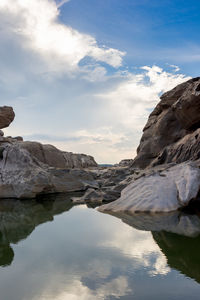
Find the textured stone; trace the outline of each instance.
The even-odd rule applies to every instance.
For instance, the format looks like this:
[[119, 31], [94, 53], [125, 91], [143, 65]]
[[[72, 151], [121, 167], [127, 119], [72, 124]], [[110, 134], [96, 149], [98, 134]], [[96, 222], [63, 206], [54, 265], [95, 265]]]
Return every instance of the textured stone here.
[[150, 212], [170, 212], [176, 210], [189, 204], [191, 200], [196, 198], [200, 188], [200, 171], [195, 163], [190, 162], [173, 166], [161, 172], [156, 172], [152, 175], [141, 177], [131, 183], [123, 190], [119, 199], [106, 205], [101, 206], [99, 210], [103, 212], [129, 212], [133, 213]]
[[40, 194], [59, 193], [78, 191], [83, 191], [90, 187], [97, 187], [98, 184], [90, 173], [83, 170], [63, 169], [57, 169], [44, 164], [39, 161], [26, 150], [20, 147], [20, 143], [15, 143], [13, 144], [4, 144], [0, 149], [0, 198], [33, 198]]
[[2, 106], [4, 107], [0, 107], [0, 129], [2, 129], [8, 127], [13, 120], [14, 120], [15, 114], [12, 107], [6, 106]]
[[97, 164], [92, 156], [87, 155], [83, 154], [76, 154], [69, 152], [64, 152], [56, 148], [55, 146], [46, 144], [46, 145], [36, 142], [35, 142], [26, 141], [19, 144], [21, 148], [26, 149], [30, 154], [36, 158], [41, 162], [46, 164], [52, 167], [61, 168], [80, 168], [97, 167]]
[[79, 204], [88, 203], [88, 202], [91, 203], [102, 203], [103, 199], [103, 195], [102, 191], [93, 189], [89, 188], [91, 189], [88, 189], [82, 197], [72, 197], [72, 202], [75, 203]]
[[119, 166], [126, 167], [124, 166], [129, 166], [133, 163], [133, 159], [124, 159], [119, 162]]
[[186, 135], [181, 139], [177, 142], [164, 148], [164, 150], [160, 153], [158, 157], [152, 161], [150, 166], [154, 166], [162, 164], [166, 164], [171, 162], [180, 163], [184, 161], [191, 160], [196, 160], [200, 159], [200, 128], [193, 132]]
[[[152, 161], [156, 160], [160, 156], [162, 156], [161, 163], [169, 148], [172, 153], [173, 146], [175, 151], [179, 141], [181, 141], [186, 135], [188, 140], [190, 139], [189, 134], [193, 134], [193, 132], [199, 128], [200, 124], [200, 78], [198, 77], [181, 84], [161, 96], [161, 100], [150, 115], [146, 125], [143, 130], [144, 131], [137, 151], [137, 155], [132, 164], [134, 167], [145, 168], [151, 165]], [[193, 153], [197, 151], [192, 149], [192, 144], [191, 146], [191, 150], [188, 155], [182, 155], [178, 158], [180, 163], [186, 160], [184, 158], [194, 160]], [[193, 147], [196, 147], [197, 142], [200, 142], [199, 136]], [[170, 163], [170, 156], [166, 161]], [[174, 153], [172, 157], [176, 157]]]

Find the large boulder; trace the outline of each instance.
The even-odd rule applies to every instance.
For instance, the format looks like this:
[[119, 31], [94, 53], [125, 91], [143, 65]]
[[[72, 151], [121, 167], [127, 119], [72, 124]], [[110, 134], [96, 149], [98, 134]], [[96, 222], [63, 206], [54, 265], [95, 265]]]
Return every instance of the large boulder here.
[[39, 161], [52, 167], [59, 168], [80, 168], [97, 167], [97, 164], [92, 156], [87, 155], [83, 154], [75, 154], [71, 152], [65, 152], [58, 149], [55, 146], [47, 144], [43, 144], [36, 142], [25, 141], [18, 144], [23, 149], [27, 150], [30, 154], [32, 156], [38, 159]]
[[149, 175], [143, 176], [129, 184], [126, 188], [122, 190], [121, 197], [117, 200], [111, 203], [104, 205], [99, 208], [99, 211], [106, 212], [123, 213], [121, 212], [140, 213], [171, 212], [188, 205], [190, 201], [196, 199], [197, 196], [200, 189], [200, 170], [196, 164], [192, 162], [187, 162], [170, 167], [160, 172], [156, 172]]
[[42, 163], [33, 156], [26, 150], [21, 147], [19, 142], [12, 144], [4, 144], [0, 149], [0, 198], [33, 198], [40, 194], [59, 193], [78, 191], [83, 191], [90, 187], [97, 189], [98, 185], [93, 176], [87, 171], [76, 169], [68, 169], [54, 168]]
[[[177, 147], [177, 143], [187, 135], [187, 140], [191, 139], [189, 135], [194, 133], [200, 126], [200, 77], [198, 77], [181, 84], [161, 96], [161, 100], [151, 114], [143, 130], [143, 134], [137, 151], [137, 155], [133, 162], [133, 166], [141, 168], [145, 168], [151, 166], [152, 162], [160, 156], [166, 148], [170, 146], [171, 152]], [[191, 151], [186, 155], [179, 156], [179, 163], [189, 159], [192, 160], [196, 159], [196, 151], [193, 150], [193, 143], [190, 148]], [[194, 147], [196, 147], [196, 143], [200, 143], [200, 136], [195, 134], [196, 140]], [[156, 162], [161, 163], [166, 162], [162, 155], [162, 160]], [[168, 157], [167, 162], [170, 162], [170, 157]], [[195, 151], [195, 159], [193, 154]]]
[[8, 127], [13, 120], [14, 120], [15, 114], [12, 107], [6, 106], [2, 106], [4, 107], [0, 107], [0, 129], [2, 129]]

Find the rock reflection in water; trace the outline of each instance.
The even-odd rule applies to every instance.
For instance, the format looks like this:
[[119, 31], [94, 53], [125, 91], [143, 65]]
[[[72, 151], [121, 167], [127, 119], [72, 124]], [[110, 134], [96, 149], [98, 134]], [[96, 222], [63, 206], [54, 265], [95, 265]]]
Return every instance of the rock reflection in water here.
[[200, 284], [200, 254], [199, 256], [200, 250], [200, 236], [193, 238], [182, 236], [176, 234], [165, 232], [153, 232], [153, 237], [156, 242], [159, 246], [165, 256], [166, 256], [168, 265], [173, 268], [179, 271], [188, 277], [195, 279]]
[[107, 212], [110, 214], [121, 219], [125, 223], [139, 230], [148, 231], [165, 231], [174, 233], [185, 236], [194, 237], [200, 234], [200, 218], [196, 215], [191, 215], [185, 214], [179, 211], [168, 213], [162, 213], [150, 214], [146, 213], [140, 214], [123, 213]]
[[136, 214], [132, 215], [127, 213], [113, 213], [111, 214], [121, 219], [125, 223], [139, 230], [151, 231], [154, 239], [167, 259], [167, 262], [170, 267], [177, 270], [188, 277], [195, 279], [200, 284], [200, 255], [199, 257], [200, 249], [200, 218], [196, 215], [188, 215], [178, 211], [173, 213], [163, 214]]
[[[41, 198], [30, 200], [24, 200], [22, 201], [14, 199], [8, 199], [0, 201], [0, 266], [6, 266], [11, 264], [14, 257], [14, 253], [12, 248], [9, 244], [16, 244], [20, 241], [27, 238], [36, 227], [41, 224], [49, 221], [53, 221], [54, 216], [62, 213], [71, 209], [73, 205], [71, 201], [72, 194], [62, 194], [56, 195], [44, 196]], [[81, 193], [76, 193], [76, 196], [81, 196]]]

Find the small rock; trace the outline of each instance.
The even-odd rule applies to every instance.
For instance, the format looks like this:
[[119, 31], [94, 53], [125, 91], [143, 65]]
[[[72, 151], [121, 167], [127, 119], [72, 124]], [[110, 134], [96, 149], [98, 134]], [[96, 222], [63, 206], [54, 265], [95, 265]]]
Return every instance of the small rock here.
[[19, 141], [23, 141], [23, 137], [19, 136], [15, 137], [13, 137], [14, 140]]
[[82, 204], [87, 202], [102, 203], [103, 199], [103, 193], [101, 191], [92, 189], [91, 188], [87, 190], [85, 194], [81, 197], [73, 197], [72, 200], [73, 203], [77, 203]]

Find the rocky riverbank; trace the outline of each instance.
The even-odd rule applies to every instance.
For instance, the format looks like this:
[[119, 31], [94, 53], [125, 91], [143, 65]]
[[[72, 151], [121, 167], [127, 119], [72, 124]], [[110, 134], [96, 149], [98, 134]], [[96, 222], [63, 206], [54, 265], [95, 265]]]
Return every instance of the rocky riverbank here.
[[[98, 166], [93, 157], [83, 154], [76, 154], [69, 152], [64, 152], [51, 145], [45, 145], [35, 142], [23, 141], [23, 137], [4, 137], [3, 131], [0, 132], [0, 198], [33, 198], [42, 194], [65, 193], [79, 191], [85, 191], [84, 196], [71, 198], [74, 203], [91, 203], [95, 206], [107, 202], [111, 203], [103, 205], [98, 209], [102, 212], [119, 213], [170, 212], [186, 206], [192, 201], [196, 201], [199, 197], [200, 181], [200, 78], [198, 77], [179, 85], [172, 90], [161, 96], [161, 100], [152, 112], [144, 128], [136, 158], [132, 159], [125, 159], [115, 166], [104, 167]], [[0, 107], [0, 129], [6, 128], [14, 119], [14, 113], [12, 107]]]
[[102, 206], [98, 209], [102, 212], [121, 213], [131, 213], [168, 212], [176, 210], [186, 206], [190, 203], [199, 200], [200, 180], [199, 160], [200, 156], [200, 78], [198, 77], [179, 85], [170, 91], [161, 96], [161, 100], [152, 112], [144, 128], [142, 137], [137, 152], [137, 156], [130, 164], [130, 168], [134, 169], [138, 168], [138, 177], [133, 175], [132, 182], [123, 190], [119, 199], [109, 204]]

